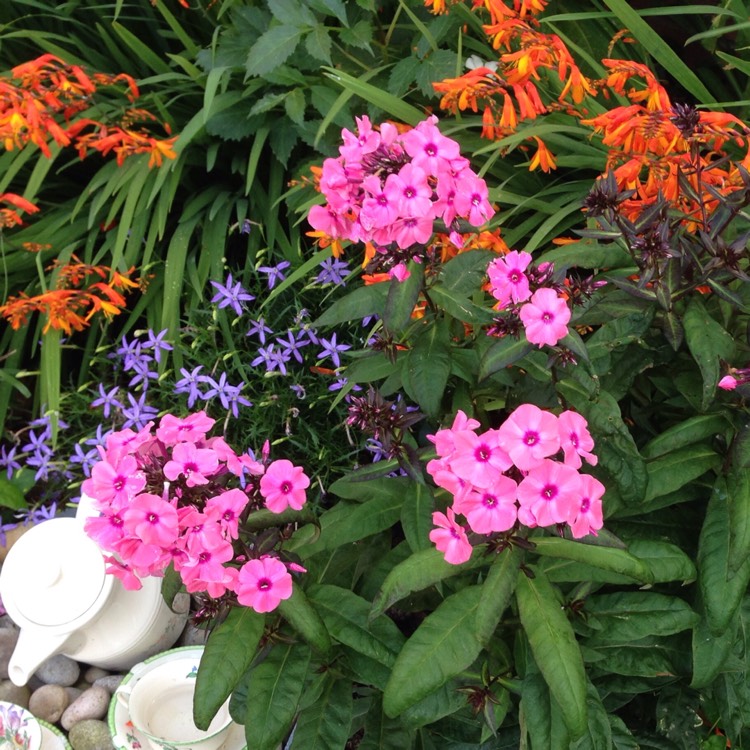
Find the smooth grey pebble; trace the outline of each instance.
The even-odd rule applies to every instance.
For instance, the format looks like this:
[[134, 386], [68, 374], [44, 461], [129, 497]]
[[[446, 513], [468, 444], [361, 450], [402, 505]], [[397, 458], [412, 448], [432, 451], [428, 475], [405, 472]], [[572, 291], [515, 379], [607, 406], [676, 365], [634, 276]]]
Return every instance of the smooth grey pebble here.
[[65, 690], [68, 697], [68, 705], [72, 704], [83, 692], [83, 689], [73, 686], [65, 686]]
[[47, 684], [42, 686], [33, 692], [30, 697], [28, 707], [32, 714], [38, 718], [49, 723], [53, 724], [57, 723], [68, 706], [70, 701], [65, 687], [58, 685]]
[[106, 714], [109, 706], [110, 698], [109, 692], [103, 686], [92, 686], [86, 690], [72, 703], [68, 707], [62, 715], [60, 723], [64, 730], [69, 730], [81, 721], [92, 719], [102, 719]]
[[113, 750], [114, 746], [109, 731], [108, 725], [102, 721], [91, 719], [87, 719], [79, 722], [73, 726], [69, 733], [68, 739], [74, 750]]
[[18, 686], [9, 680], [2, 680], [0, 683], [0, 701], [10, 702], [28, 709], [31, 692], [28, 686]]
[[97, 679], [94, 683], [95, 686], [101, 686], [108, 690], [110, 694], [113, 694], [124, 678], [124, 675], [120, 674], [111, 674]]
[[80, 674], [80, 667], [78, 663], [69, 657], [61, 654], [58, 654], [45, 661], [36, 671], [36, 676], [46, 684], [54, 684], [64, 686], [72, 686], [78, 681]]
[[19, 635], [18, 629], [10, 628], [0, 628], [0, 679], [7, 679], [9, 675], [8, 672], [8, 665], [15, 648]]
[[84, 680], [90, 685], [95, 684], [97, 680], [108, 675], [110, 673], [102, 668], [96, 667], [88, 667], [84, 673]]

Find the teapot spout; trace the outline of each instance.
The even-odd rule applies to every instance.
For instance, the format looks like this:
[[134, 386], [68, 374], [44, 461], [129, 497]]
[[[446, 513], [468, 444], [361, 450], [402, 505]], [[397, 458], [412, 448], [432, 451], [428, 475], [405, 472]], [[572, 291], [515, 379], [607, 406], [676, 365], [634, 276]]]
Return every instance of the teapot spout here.
[[8, 674], [11, 681], [18, 686], [25, 685], [41, 664], [52, 656], [61, 652], [71, 637], [71, 633], [51, 634], [40, 632], [32, 632], [27, 628], [21, 628], [18, 640], [8, 666]]

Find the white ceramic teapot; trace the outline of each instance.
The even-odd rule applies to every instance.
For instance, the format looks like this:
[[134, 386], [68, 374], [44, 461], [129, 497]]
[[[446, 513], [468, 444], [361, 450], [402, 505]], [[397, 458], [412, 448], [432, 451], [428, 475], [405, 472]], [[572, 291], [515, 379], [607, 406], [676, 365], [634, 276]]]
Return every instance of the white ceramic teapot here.
[[170, 647], [180, 635], [187, 619], [188, 597], [183, 597], [184, 612], [176, 613], [167, 606], [161, 595], [161, 578], [146, 578], [141, 589], [136, 591], [126, 590], [115, 576], [106, 574], [104, 558], [99, 547], [83, 530], [83, 517], [51, 519], [33, 527], [16, 542], [9, 552], [0, 572], [0, 595], [10, 617], [20, 628], [19, 640], [9, 663], [9, 678], [17, 685], [24, 685], [42, 663], [50, 657], [61, 653], [84, 663], [108, 669], [128, 669], [141, 660]]

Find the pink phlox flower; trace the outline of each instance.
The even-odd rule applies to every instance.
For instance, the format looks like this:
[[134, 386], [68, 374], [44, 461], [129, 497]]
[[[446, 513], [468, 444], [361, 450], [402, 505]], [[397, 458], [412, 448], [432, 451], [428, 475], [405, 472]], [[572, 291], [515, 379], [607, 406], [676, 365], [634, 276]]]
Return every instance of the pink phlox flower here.
[[427, 176], [424, 170], [408, 162], [396, 173], [391, 174], [386, 178], [384, 192], [388, 199], [398, 206], [399, 214], [403, 217], [426, 217], [432, 218], [432, 190], [427, 181]]
[[403, 148], [398, 142], [400, 135], [396, 126], [388, 122], [383, 122], [379, 126], [381, 141], [382, 145], [390, 148], [394, 156], [401, 156], [403, 153]]
[[500, 444], [517, 467], [523, 471], [527, 471], [538, 465], [546, 458], [555, 454], [560, 448], [560, 435], [557, 418], [554, 414], [547, 412], [532, 404], [522, 404], [512, 412], [498, 430]]
[[102, 510], [100, 516], [92, 516], [85, 519], [84, 526], [85, 531], [103, 550], [112, 550], [115, 544], [125, 536], [124, 512], [127, 507], [127, 503], [112, 503]]
[[454, 433], [455, 449], [449, 460], [450, 469], [460, 478], [478, 488], [490, 488], [501, 474], [512, 466], [512, 462], [506, 451], [500, 445], [498, 431], [491, 429], [479, 435], [467, 430]]
[[580, 475], [580, 495], [578, 508], [574, 517], [569, 523], [573, 537], [577, 539], [592, 534], [597, 536], [597, 531], [603, 527], [602, 497], [605, 492], [605, 486], [595, 478], [589, 475]]
[[82, 483], [82, 491], [96, 501], [100, 510], [110, 503], [123, 503], [141, 491], [146, 486], [146, 479], [135, 458], [130, 455], [125, 455], [113, 464], [107, 459], [94, 464], [91, 470], [91, 476]]
[[433, 219], [431, 215], [407, 217], [398, 219], [389, 230], [394, 240], [400, 249], [407, 249], [413, 245], [417, 244], [424, 245], [428, 244], [433, 233]]
[[518, 313], [524, 326], [527, 340], [532, 344], [538, 345], [540, 348], [544, 345], [554, 346], [558, 341], [566, 336], [568, 331], [567, 325], [571, 317], [571, 312], [565, 300], [557, 294], [555, 290], [548, 288], [542, 288], [535, 291], [529, 302], [523, 305]]
[[188, 559], [181, 564], [179, 570], [180, 576], [189, 592], [206, 591], [211, 584], [215, 586], [215, 590], [222, 589], [221, 594], [234, 583], [235, 577], [223, 564], [232, 560], [234, 556], [234, 551], [230, 542], [218, 537], [214, 538], [210, 544], [206, 544], [204, 539], [200, 540], [196, 537], [191, 537], [187, 545]]
[[[236, 476], [242, 476], [244, 468], [244, 461], [226, 442], [224, 438], [220, 436], [207, 439], [205, 443], [205, 447], [214, 451], [220, 463], [225, 463], [228, 470]], [[221, 465], [218, 470], [222, 470]]]
[[438, 128], [436, 124], [439, 120], [433, 115], [419, 123], [411, 130], [404, 134], [403, 139], [404, 150], [412, 157], [412, 163], [421, 168], [430, 175], [437, 177], [445, 167], [444, 162], [448, 162], [460, 156], [460, 147], [458, 142], [443, 135]]
[[384, 191], [380, 178], [374, 175], [370, 175], [363, 180], [362, 186], [368, 195], [363, 200], [358, 219], [363, 228], [367, 231], [390, 226], [399, 217], [398, 204], [389, 198]]
[[164, 474], [169, 480], [173, 481], [184, 475], [188, 487], [207, 484], [209, 479], [219, 468], [219, 461], [215, 450], [197, 448], [193, 443], [179, 443], [172, 449], [172, 460], [166, 462], [164, 466]]
[[437, 431], [434, 435], [427, 435], [428, 439], [435, 444], [436, 450], [439, 456], [443, 458], [448, 457], [455, 449], [455, 442], [454, 437], [455, 433], [462, 431], [472, 431], [480, 427], [480, 422], [467, 416], [462, 410], [458, 410], [454, 418], [453, 423], [450, 428]]
[[207, 500], [204, 509], [204, 513], [207, 520], [217, 522], [225, 533], [230, 537], [234, 539], [238, 538], [238, 528], [240, 515], [250, 500], [244, 491], [235, 488], [223, 492]]
[[362, 117], [354, 117], [357, 124], [357, 133], [356, 135], [347, 129], [343, 129], [341, 133], [343, 144], [339, 148], [339, 152], [344, 159], [349, 160], [355, 160], [359, 161], [363, 156], [374, 151], [379, 147], [381, 140], [379, 133], [372, 128], [371, 120], [364, 114]]
[[506, 531], [513, 527], [517, 518], [516, 494], [517, 486], [515, 481], [506, 476], [500, 476], [491, 489], [468, 492], [463, 498], [456, 510], [465, 516], [470, 527], [475, 533], [484, 534]]
[[409, 278], [410, 272], [407, 266], [404, 262], [399, 262], [396, 266], [392, 267], [388, 273], [390, 278], [395, 278], [397, 281], [402, 282]]
[[519, 252], [515, 250], [493, 260], [489, 265], [487, 269], [490, 285], [490, 291], [493, 297], [498, 300], [497, 309], [503, 309], [511, 303], [519, 303], [524, 302], [531, 297], [531, 292], [528, 279], [525, 272], [532, 260], [532, 255], [524, 251]]
[[118, 578], [122, 583], [124, 589], [129, 590], [140, 590], [142, 587], [142, 582], [138, 576], [134, 573], [131, 567], [112, 556], [109, 556], [104, 558], [106, 565], [105, 572]]
[[738, 380], [731, 375], [726, 375], [720, 379], [718, 383], [718, 387], [730, 391], [735, 389], [738, 385]]
[[240, 568], [237, 586], [237, 598], [239, 603], [245, 606], [249, 606], [257, 612], [262, 613], [273, 611], [281, 601], [290, 598], [293, 592], [293, 586], [292, 577], [283, 562], [276, 558], [268, 556], [262, 556], [261, 558], [250, 560]]
[[437, 486], [446, 490], [452, 494], [456, 502], [468, 492], [472, 489], [472, 485], [459, 478], [451, 468], [448, 459], [433, 459], [427, 463], [426, 470], [430, 475]]
[[181, 442], [188, 442], [197, 443], [203, 440], [215, 423], [214, 419], [210, 418], [204, 411], [200, 411], [183, 418], [178, 418], [170, 414], [164, 414], [156, 431], [156, 437], [169, 447]]
[[459, 215], [465, 218], [472, 226], [479, 227], [491, 219], [495, 212], [488, 199], [488, 189], [485, 181], [469, 170], [463, 170], [459, 175], [456, 181], [455, 207]]
[[353, 208], [356, 203], [356, 186], [361, 180], [361, 170], [352, 164], [344, 165], [338, 159], [328, 159], [324, 160], [319, 186], [321, 191], [326, 198], [330, 207], [341, 215]]
[[266, 507], [274, 513], [281, 513], [289, 507], [295, 510], [300, 510], [306, 502], [306, 489], [311, 484], [302, 467], [294, 466], [289, 460], [281, 459], [272, 462], [266, 470], [260, 481], [260, 492], [265, 501]]
[[437, 527], [429, 533], [429, 538], [435, 545], [438, 550], [444, 554], [444, 559], [450, 564], [460, 564], [466, 562], [471, 556], [473, 549], [469, 541], [464, 528], [455, 521], [455, 513], [450, 506], [447, 510], [447, 515], [440, 512], [434, 512], [432, 516], [433, 524]]
[[435, 189], [436, 198], [433, 204], [433, 212], [436, 217], [439, 216], [448, 228], [452, 225], [458, 214], [455, 203], [456, 189], [455, 179], [445, 170], [439, 176]]
[[149, 422], [140, 430], [136, 432], [129, 428], [114, 432], [109, 434], [106, 439], [106, 449], [109, 458], [117, 460], [122, 456], [126, 454], [134, 454], [148, 442], [153, 440], [153, 436], [151, 430], [154, 424], [153, 422]]
[[353, 233], [353, 224], [352, 220], [340, 214], [328, 205], [316, 205], [311, 207], [308, 213], [308, 222], [315, 230], [323, 232], [334, 239], [343, 238], [350, 239]]
[[580, 476], [576, 470], [552, 459], [546, 459], [538, 466], [534, 467], [518, 485], [517, 495], [520, 506], [517, 518], [528, 527], [545, 526], [573, 521], [580, 506]]
[[594, 441], [588, 430], [587, 420], [581, 415], [572, 411], [564, 411], [558, 417], [558, 423], [561, 447], [564, 453], [564, 462], [573, 468], [578, 469], [582, 466], [582, 457], [592, 466], [597, 464], [599, 458], [590, 452], [594, 447]]
[[190, 556], [194, 556], [192, 550], [213, 547], [225, 542], [225, 535], [219, 522], [211, 519], [204, 513], [192, 506], [178, 508], [179, 526], [181, 534], [177, 542], [177, 548], [185, 551]]
[[169, 550], [155, 544], [146, 543], [137, 537], [130, 535], [124, 537], [113, 545], [113, 550], [125, 564], [131, 567], [133, 571], [140, 577], [153, 576], [160, 576], [172, 558]]
[[141, 493], [132, 499], [123, 514], [127, 532], [137, 537], [147, 544], [152, 544], [162, 547], [169, 547], [176, 542], [178, 531], [178, 516], [177, 509], [170, 503], [158, 496], [148, 493]]

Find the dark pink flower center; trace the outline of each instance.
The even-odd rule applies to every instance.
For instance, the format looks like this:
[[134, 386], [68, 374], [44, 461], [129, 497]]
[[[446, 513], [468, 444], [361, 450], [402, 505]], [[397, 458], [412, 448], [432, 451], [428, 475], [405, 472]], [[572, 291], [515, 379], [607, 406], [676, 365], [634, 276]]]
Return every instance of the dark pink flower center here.
[[482, 501], [485, 506], [489, 508], [494, 508], [497, 504], [497, 498], [491, 494], [487, 493], [483, 497]]
[[116, 527], [121, 527], [123, 524], [123, 519], [118, 515], [114, 515], [110, 517], [110, 524]]
[[436, 156], [438, 152], [437, 146], [433, 143], [428, 143], [430, 144], [426, 144], [424, 150], [428, 157], [432, 157]]
[[590, 500], [588, 497], [584, 497], [581, 502], [581, 507], [580, 509], [582, 513], [583, 513], [587, 512], [590, 506]]
[[231, 510], [226, 510], [222, 516], [223, 520], [229, 522], [235, 519], [235, 513]]
[[571, 444], [574, 448], [578, 448], [579, 440], [577, 435], [575, 432], [571, 432], [569, 436], [569, 439]]
[[485, 462], [489, 461], [492, 452], [490, 447], [485, 444], [480, 444], [475, 450], [474, 454], [477, 461], [481, 462]]
[[403, 195], [408, 199], [414, 198], [416, 194], [416, 190], [412, 187], [410, 186], [406, 188], [405, 189]]
[[451, 535], [456, 539], [460, 539], [460, 535], [458, 531], [455, 527], [451, 526], [450, 531]]
[[158, 514], [151, 512], [146, 515], [146, 521], [152, 524], [155, 524], [159, 522], [159, 518]]
[[126, 483], [126, 477], [119, 475], [114, 479], [113, 485], [114, 489], [118, 492], [123, 489]]
[[279, 488], [280, 490], [283, 494], [287, 494], [291, 492], [292, 490], [292, 484], [288, 480], [284, 480], [281, 484]]
[[262, 578], [258, 580], [257, 585], [258, 590], [262, 591], [266, 591], [272, 589], [272, 582], [267, 578]]
[[472, 205], [477, 206], [481, 205], [482, 199], [481, 201], [481, 196], [477, 194], [473, 194], [471, 198], [471, 201]]
[[522, 276], [519, 272], [514, 270], [510, 272], [508, 277], [510, 281], [510, 282], [515, 284], [520, 282]]
[[188, 476], [193, 472], [198, 472], [198, 465], [192, 462], [189, 462], [184, 465], [183, 473]]
[[376, 200], [379, 206], [388, 206], [388, 199], [384, 194], [380, 194], [377, 198]]
[[541, 316], [541, 318], [542, 322], [548, 324], [554, 321], [554, 315], [548, 312], [544, 312]]
[[550, 501], [558, 494], [558, 488], [554, 485], [546, 485], [542, 490], [541, 494], [545, 500]]
[[207, 551], [202, 551], [198, 556], [198, 561], [201, 563], [206, 563], [210, 561], [211, 557], [211, 553]]
[[524, 444], [530, 447], [534, 446], [538, 443], [540, 438], [538, 433], [534, 431], [527, 431], [524, 435], [523, 440]]

